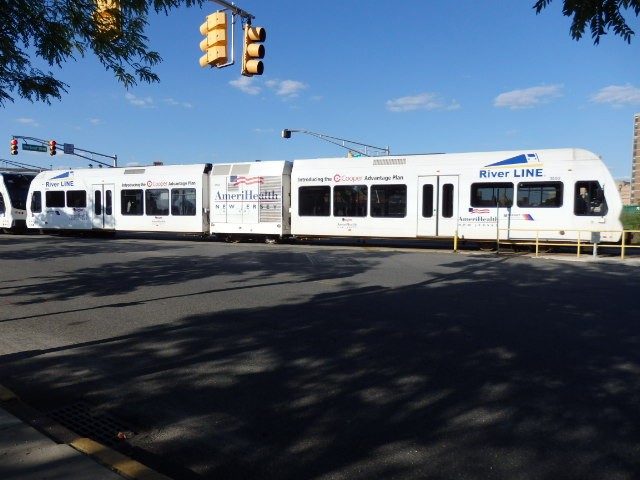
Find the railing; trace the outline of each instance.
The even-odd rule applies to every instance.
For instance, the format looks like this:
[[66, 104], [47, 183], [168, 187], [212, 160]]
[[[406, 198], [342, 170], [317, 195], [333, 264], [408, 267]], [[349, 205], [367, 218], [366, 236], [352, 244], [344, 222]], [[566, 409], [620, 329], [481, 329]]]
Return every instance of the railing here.
[[[541, 251], [549, 247], [561, 247], [576, 248], [576, 257], [580, 257], [584, 248], [591, 248], [594, 256], [597, 256], [598, 247], [605, 247], [608, 249], [620, 248], [620, 256], [623, 261], [628, 250], [633, 249], [640, 249], [640, 243], [636, 244], [630, 244], [627, 239], [632, 233], [636, 238], [640, 238], [640, 230], [563, 230], [564, 234], [573, 240], [561, 241], [554, 240], [550, 241], [545, 239], [557, 237], [559, 229], [542, 229], [544, 230], [527, 229], [499, 228], [496, 243], [499, 252], [501, 242], [503, 244], [533, 247], [535, 248], [535, 255], [539, 256]], [[604, 233], [622, 233], [622, 239], [620, 243], [609, 243], [601, 242], [600, 239]], [[532, 239], [516, 238], [525, 236], [516, 232], [527, 232], [530, 234], [525, 237]], [[457, 249], [457, 235], [454, 241], [454, 249]], [[506, 236], [501, 235], [506, 231]]]

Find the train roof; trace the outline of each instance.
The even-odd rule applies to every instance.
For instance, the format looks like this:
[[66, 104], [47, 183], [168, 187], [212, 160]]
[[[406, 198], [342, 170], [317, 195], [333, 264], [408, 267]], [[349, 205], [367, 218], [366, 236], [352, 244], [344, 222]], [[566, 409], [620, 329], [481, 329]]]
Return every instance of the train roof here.
[[153, 174], [153, 173], [166, 175], [177, 174], [181, 174], [208, 173], [211, 169], [211, 164], [190, 164], [168, 165], [135, 166], [121, 167], [97, 168], [77, 168], [71, 169], [49, 170], [38, 173], [38, 177], [51, 178], [66, 174], [70, 176], [92, 178], [113, 178], [131, 175]]
[[542, 160], [551, 162], [566, 161], [576, 162], [581, 161], [601, 161], [600, 157], [592, 152], [579, 148], [560, 148], [558, 149], [531, 149], [496, 151], [453, 153], [401, 154], [384, 156], [340, 157], [331, 157], [308, 159], [295, 159], [294, 164], [309, 166], [326, 166], [338, 164], [342, 166], [357, 164], [389, 165], [408, 164], [415, 162], [456, 164], [471, 163], [475, 165], [479, 163], [504, 160], [524, 155], [537, 154]]

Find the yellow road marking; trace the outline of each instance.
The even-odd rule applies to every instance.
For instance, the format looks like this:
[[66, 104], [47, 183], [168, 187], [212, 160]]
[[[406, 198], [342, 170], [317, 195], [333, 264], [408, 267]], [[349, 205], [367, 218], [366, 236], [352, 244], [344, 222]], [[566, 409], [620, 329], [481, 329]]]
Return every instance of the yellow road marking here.
[[134, 460], [97, 442], [87, 438], [79, 438], [69, 443], [75, 449], [92, 457], [98, 462], [115, 470], [135, 480], [171, 480], [170, 478], [157, 472]]

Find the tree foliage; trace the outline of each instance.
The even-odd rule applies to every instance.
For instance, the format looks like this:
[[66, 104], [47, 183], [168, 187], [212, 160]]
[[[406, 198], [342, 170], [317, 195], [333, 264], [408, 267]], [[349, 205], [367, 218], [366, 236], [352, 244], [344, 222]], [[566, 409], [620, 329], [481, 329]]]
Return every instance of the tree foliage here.
[[[599, 44], [601, 36], [606, 35], [608, 30], [612, 29], [615, 34], [620, 36], [629, 44], [634, 32], [628, 25], [623, 15], [623, 11], [629, 10], [637, 16], [640, 14], [640, 0], [564, 0], [563, 9], [563, 15], [573, 17], [570, 30], [572, 37], [577, 40], [581, 39], [588, 24], [595, 45]], [[535, 3], [534, 8], [538, 14], [552, 2], [552, 0], [539, 0]]]
[[[118, 81], [128, 88], [142, 81], [150, 83], [159, 81], [158, 76], [150, 69], [161, 61], [160, 53], [149, 50], [144, 32], [148, 23], [147, 19], [150, 11], [168, 14], [171, 9], [182, 5], [191, 6], [204, 4], [205, 0], [0, 0], [0, 107], [13, 100], [12, 93], [31, 101], [42, 101], [50, 104], [52, 98], [61, 99], [63, 93], [67, 93], [67, 84], [55, 78], [52, 72], [45, 72], [37, 65], [61, 66], [66, 62], [93, 52], [106, 69], [113, 72]], [[103, 12], [103, 17], [98, 14], [98, 5], [108, 6]]]

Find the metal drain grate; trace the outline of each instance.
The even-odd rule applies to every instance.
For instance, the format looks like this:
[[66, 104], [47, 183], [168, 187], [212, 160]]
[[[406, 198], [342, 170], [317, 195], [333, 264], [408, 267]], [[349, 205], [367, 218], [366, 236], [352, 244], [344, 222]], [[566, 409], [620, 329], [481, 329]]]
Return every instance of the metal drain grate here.
[[57, 409], [47, 414], [47, 416], [79, 435], [86, 437], [110, 447], [115, 446], [122, 441], [123, 433], [128, 439], [133, 433], [131, 427], [127, 425], [123, 422], [107, 414], [96, 411], [96, 408], [84, 402], [79, 402], [74, 404]]

